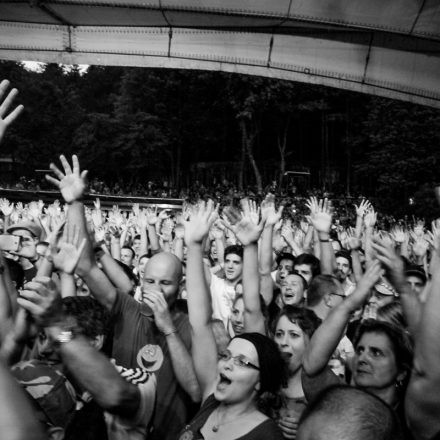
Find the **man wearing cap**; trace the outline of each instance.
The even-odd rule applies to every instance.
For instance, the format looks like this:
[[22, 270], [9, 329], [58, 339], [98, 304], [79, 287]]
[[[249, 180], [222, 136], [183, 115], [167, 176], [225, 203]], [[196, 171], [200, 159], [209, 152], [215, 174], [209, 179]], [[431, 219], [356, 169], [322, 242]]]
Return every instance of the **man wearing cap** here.
[[38, 262], [40, 258], [37, 252], [37, 245], [40, 240], [42, 228], [32, 221], [24, 221], [11, 226], [7, 230], [8, 233], [22, 238], [18, 251], [13, 253], [20, 258], [20, 264], [22, 265], [24, 272], [26, 281], [31, 281], [37, 273]]
[[423, 269], [419, 266], [414, 265], [408, 267], [405, 272], [405, 276], [406, 282], [411, 291], [416, 294], [417, 297], [423, 302], [421, 297], [427, 281], [426, 275]]

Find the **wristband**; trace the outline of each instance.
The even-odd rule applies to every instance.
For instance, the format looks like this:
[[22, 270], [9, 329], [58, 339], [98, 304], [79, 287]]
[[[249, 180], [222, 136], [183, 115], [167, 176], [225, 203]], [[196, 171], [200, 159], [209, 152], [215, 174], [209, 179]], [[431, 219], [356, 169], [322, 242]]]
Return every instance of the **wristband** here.
[[168, 332], [167, 333], [163, 333], [164, 336], [166, 337], [171, 335], [172, 334], [177, 333], [177, 329], [175, 328], [172, 329]]
[[320, 242], [330, 242], [330, 239], [319, 239]]

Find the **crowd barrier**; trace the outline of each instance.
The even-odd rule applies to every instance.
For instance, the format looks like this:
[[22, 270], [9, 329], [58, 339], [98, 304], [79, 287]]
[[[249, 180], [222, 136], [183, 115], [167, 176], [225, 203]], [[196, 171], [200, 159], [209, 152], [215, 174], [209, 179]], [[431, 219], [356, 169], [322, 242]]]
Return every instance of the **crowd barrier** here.
[[[84, 198], [84, 202], [86, 206], [93, 207], [93, 202], [99, 197], [102, 210], [111, 210], [114, 205], [117, 205], [121, 210], [128, 211], [132, 209], [133, 204], [137, 203], [142, 208], [156, 206], [160, 209], [166, 209], [181, 210], [184, 202], [184, 199], [166, 198], [140, 197], [130, 196], [117, 196], [101, 194], [87, 194]], [[62, 200], [60, 193], [56, 191], [49, 191], [39, 190], [35, 191], [29, 190], [0, 189], [0, 198], [5, 198], [12, 202], [17, 203], [17, 202], [28, 203], [32, 201], [42, 200], [46, 204], [50, 204], [57, 200]]]

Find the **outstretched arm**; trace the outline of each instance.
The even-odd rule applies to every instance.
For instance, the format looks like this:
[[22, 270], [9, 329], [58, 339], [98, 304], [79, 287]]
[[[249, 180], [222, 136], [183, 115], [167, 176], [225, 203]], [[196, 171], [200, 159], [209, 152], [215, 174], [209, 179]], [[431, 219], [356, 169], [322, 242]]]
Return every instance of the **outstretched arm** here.
[[344, 334], [344, 331], [352, 313], [357, 309], [363, 305], [367, 298], [371, 289], [380, 277], [381, 266], [376, 260], [366, 272], [358, 284], [355, 291], [337, 306], [332, 309], [327, 317], [315, 332], [306, 351], [303, 362], [305, 372], [310, 376], [316, 375], [324, 369], [328, 363], [337, 346]]
[[96, 263], [87, 229], [84, 207], [82, 200], [86, 187], [86, 183], [87, 171], [80, 172], [80, 166], [77, 156], [73, 154], [72, 159], [73, 167], [71, 167], [64, 156], [59, 156], [64, 169], [64, 174], [51, 162], [50, 167], [55, 174], [57, 178], [50, 176], [46, 176], [46, 179], [60, 189], [62, 195], [65, 201], [69, 206], [67, 214], [67, 220], [70, 224], [74, 224], [78, 229], [79, 237], [86, 240], [84, 250], [81, 258], [76, 269], [76, 273], [83, 278], [93, 293], [96, 299], [107, 308], [111, 309], [115, 301], [117, 293], [114, 287], [105, 275], [99, 268]]
[[[246, 210], [240, 221], [234, 225], [225, 220], [225, 225], [233, 232], [244, 247], [243, 262], [243, 289], [244, 311], [244, 327], [246, 332], [257, 332], [265, 335], [265, 324], [264, 317], [261, 311], [261, 307], [259, 291], [260, 286], [258, 272], [258, 241], [264, 226], [264, 220], [259, 221], [258, 217], [253, 219]], [[249, 201], [242, 201], [242, 206]]]
[[211, 298], [204, 274], [202, 244], [204, 239], [208, 234], [211, 226], [218, 216], [211, 200], [206, 205], [203, 201], [193, 212], [189, 220], [184, 222], [185, 230], [185, 240], [187, 247], [187, 264], [186, 285], [188, 293], [188, 306], [189, 318], [192, 329], [192, 355], [197, 378], [201, 388], [203, 402], [212, 392], [216, 377], [217, 363], [217, 347], [211, 324], [212, 309], [211, 304]]

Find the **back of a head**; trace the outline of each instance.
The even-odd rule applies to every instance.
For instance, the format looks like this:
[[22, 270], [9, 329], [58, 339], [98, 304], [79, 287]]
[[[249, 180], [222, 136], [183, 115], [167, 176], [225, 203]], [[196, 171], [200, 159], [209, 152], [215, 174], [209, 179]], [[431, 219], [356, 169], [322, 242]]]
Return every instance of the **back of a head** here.
[[359, 389], [344, 385], [337, 385], [325, 389], [307, 408], [301, 418], [297, 436], [297, 440], [397, 440], [401, 438], [401, 431], [398, 419], [391, 407], [377, 397]]
[[308, 288], [307, 293], [307, 304], [309, 307], [313, 307], [319, 304], [322, 300], [326, 294], [334, 292], [335, 288], [339, 286], [339, 281], [332, 275], [325, 274], [321, 274], [313, 278]]

